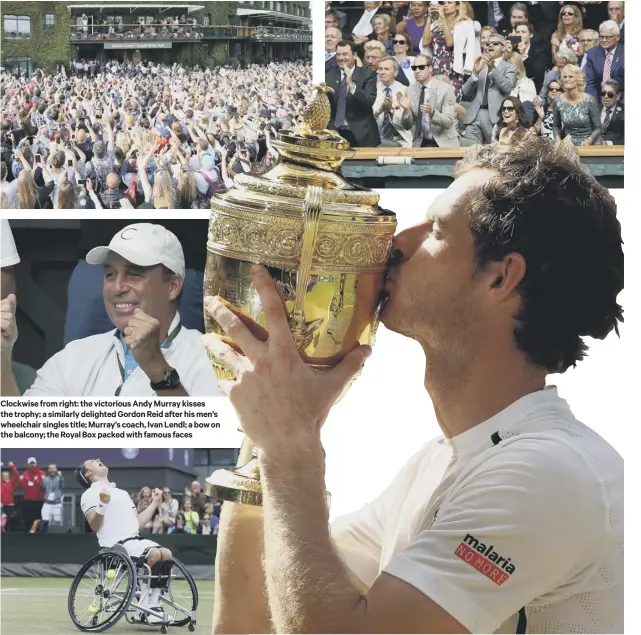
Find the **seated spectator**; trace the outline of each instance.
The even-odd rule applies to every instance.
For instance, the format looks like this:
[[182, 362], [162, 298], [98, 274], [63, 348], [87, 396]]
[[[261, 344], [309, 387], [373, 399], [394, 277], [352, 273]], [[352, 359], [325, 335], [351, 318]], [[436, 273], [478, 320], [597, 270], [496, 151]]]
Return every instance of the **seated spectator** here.
[[176, 515], [176, 516], [174, 525], [168, 528], [167, 533], [170, 534], [187, 534], [191, 533], [186, 526], [186, 522], [184, 514], [181, 512]]
[[[136, 506], [136, 511], [138, 515], [152, 504], [152, 491], [150, 487], [144, 486], [137, 495]], [[146, 531], [150, 532], [153, 530], [155, 518], [158, 512], [144, 525], [141, 527], [141, 531]]]
[[373, 112], [376, 119], [381, 140], [381, 146], [395, 147], [412, 147], [414, 119], [409, 98], [406, 94], [407, 88], [394, 80], [399, 69], [396, 61], [393, 57], [389, 56], [382, 59], [379, 65], [378, 74], [379, 80], [377, 84], [377, 99], [373, 107]]
[[[376, 40], [371, 40], [364, 45], [364, 65], [377, 74], [379, 66], [381, 60], [388, 55], [384, 46], [382, 43]], [[396, 76], [395, 80], [405, 86], [411, 85], [405, 73], [400, 68]]]
[[611, 1], [607, 3], [608, 5], [608, 13], [609, 19], [615, 22], [619, 26], [620, 32], [620, 43], [624, 45], [625, 17], [625, 2], [621, 1]]
[[570, 137], [573, 144], [579, 146], [600, 145], [602, 140], [602, 132], [599, 108], [593, 97], [585, 92], [585, 76], [576, 65], [568, 65], [563, 68], [561, 80], [563, 84], [564, 92], [557, 98], [554, 113], [554, 132], [555, 140], [559, 141], [566, 137]]
[[510, 96], [518, 98], [526, 114], [527, 121], [532, 125], [534, 118], [534, 109], [533, 102], [536, 95], [537, 95], [534, 81], [526, 76], [526, 72], [521, 55], [517, 52], [513, 52], [506, 58], [508, 62], [516, 66], [518, 73], [518, 78], [517, 83]]
[[557, 54], [555, 60], [555, 66], [546, 74], [542, 89], [539, 94], [544, 109], [547, 105], [547, 88], [550, 82], [555, 81], [561, 83], [561, 73], [564, 67], [570, 64], [577, 65], [577, 57], [573, 50], [562, 44]]
[[456, 124], [456, 102], [453, 87], [446, 81], [433, 77], [433, 70], [432, 59], [424, 54], [416, 56], [412, 67], [416, 81], [408, 91], [412, 113], [416, 122], [414, 132], [413, 147], [456, 147], [460, 145]]
[[599, 46], [588, 51], [585, 65], [586, 91], [598, 102], [600, 90], [603, 82], [612, 79], [618, 80], [622, 95], [624, 92], [624, 62], [625, 56], [624, 45], [620, 43], [620, 30], [616, 22], [610, 20], [601, 24], [599, 31]]
[[579, 65], [581, 70], [585, 72], [585, 66], [587, 62], [587, 52], [599, 44], [599, 35], [597, 31], [590, 29], [585, 29], [579, 34], [580, 54]]
[[197, 534], [198, 532], [200, 521], [199, 514], [192, 507], [192, 500], [191, 496], [185, 496], [183, 502], [181, 509], [181, 513], [184, 517], [185, 521], [185, 528], [189, 534]]
[[582, 14], [580, 8], [573, 4], [564, 4], [559, 11], [559, 17], [557, 29], [552, 36], [552, 56], [555, 57], [563, 43], [573, 50], [578, 57], [580, 46], [579, 39], [579, 35], [583, 28]]
[[399, 69], [406, 75], [410, 85], [415, 81], [411, 67], [414, 57], [408, 55], [408, 51], [411, 51], [412, 47], [412, 43], [407, 33], [395, 35], [393, 41], [393, 57], [396, 61]]
[[611, 79], [604, 82], [602, 86], [601, 99], [602, 106], [601, 113], [601, 119], [603, 134], [603, 141], [604, 145], [624, 145], [624, 140], [625, 136], [624, 129], [624, 106], [618, 102], [621, 96], [619, 83], [615, 79]]
[[156, 534], [163, 533], [170, 533], [177, 521], [177, 516], [179, 508], [178, 501], [172, 497], [171, 490], [166, 487], [163, 491], [162, 501], [159, 507], [153, 522], [152, 533]]
[[368, 41], [369, 37], [373, 32], [373, 26], [372, 22], [380, 7], [380, 3], [373, 1], [365, 1], [363, 4], [364, 9], [363, 13], [359, 16], [351, 31], [353, 41], [356, 46], [362, 46]]
[[373, 32], [370, 36], [370, 41], [375, 40], [383, 44], [386, 51], [386, 55], [393, 55], [393, 41], [394, 37], [390, 31], [390, 23], [391, 19], [389, 14], [379, 14], [373, 20]]
[[[199, 344], [202, 333], [183, 328], [177, 309], [185, 275], [185, 264], [182, 246], [175, 235], [158, 225], [139, 224], [125, 228], [115, 236], [109, 246], [97, 247], [87, 254], [86, 262], [104, 269], [103, 296], [105, 309], [116, 330], [72, 342], [46, 362], [39, 372], [34, 384], [25, 394], [29, 396], [136, 395], [179, 396], [217, 394], [215, 375], [206, 353]], [[1, 381], [2, 395], [19, 396], [10, 365], [11, 350], [17, 338], [14, 306], [2, 314], [3, 323], [7, 323], [9, 347], [3, 348]]]
[[499, 110], [499, 120], [494, 128], [492, 141], [507, 145], [520, 141], [530, 125], [521, 101], [515, 97], [509, 97], [503, 101]]
[[537, 133], [553, 142], [554, 140], [554, 113], [556, 101], [563, 89], [559, 80], [552, 80], [547, 87], [547, 97], [544, 103], [538, 94], [533, 103], [535, 110], [536, 116], [534, 127]]
[[194, 480], [191, 484], [189, 488], [186, 488], [186, 495], [191, 498], [192, 509], [201, 515], [207, 504], [207, 499], [198, 480]]

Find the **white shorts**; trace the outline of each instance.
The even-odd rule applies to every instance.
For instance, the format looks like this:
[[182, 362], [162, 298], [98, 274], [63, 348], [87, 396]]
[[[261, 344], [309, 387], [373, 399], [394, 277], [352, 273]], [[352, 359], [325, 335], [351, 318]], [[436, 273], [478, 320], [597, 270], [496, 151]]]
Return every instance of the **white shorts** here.
[[153, 541], [146, 539], [131, 539], [133, 540], [128, 540], [122, 545], [128, 553], [130, 557], [135, 558], [141, 557], [145, 551], [151, 548], [160, 548], [159, 544]]
[[49, 503], [45, 502], [42, 507], [41, 512], [41, 519], [44, 521], [55, 522], [62, 523], [62, 503], [56, 504]]

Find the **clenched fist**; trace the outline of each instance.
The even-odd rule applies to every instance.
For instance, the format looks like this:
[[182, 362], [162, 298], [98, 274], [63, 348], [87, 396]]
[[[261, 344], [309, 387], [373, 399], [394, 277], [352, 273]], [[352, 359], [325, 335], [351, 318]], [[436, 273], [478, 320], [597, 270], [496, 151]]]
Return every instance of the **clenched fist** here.
[[162, 500], [163, 493], [161, 489], [157, 488], [155, 488], [152, 493], [152, 498], [153, 502], [159, 504]]
[[137, 363], [151, 381], [160, 381], [167, 366], [161, 351], [160, 328], [159, 321], [146, 314], [141, 309], [135, 309], [133, 316], [124, 331], [124, 344], [128, 347]]
[[15, 317], [17, 300], [15, 295], [11, 294], [6, 298], [0, 301], [1, 353], [3, 360], [10, 361], [13, 348], [18, 336], [17, 326]]
[[100, 495], [99, 493], [100, 500], [103, 504], [107, 504], [109, 503], [111, 499], [111, 495], [109, 491], [105, 488], [105, 489], [101, 490]]

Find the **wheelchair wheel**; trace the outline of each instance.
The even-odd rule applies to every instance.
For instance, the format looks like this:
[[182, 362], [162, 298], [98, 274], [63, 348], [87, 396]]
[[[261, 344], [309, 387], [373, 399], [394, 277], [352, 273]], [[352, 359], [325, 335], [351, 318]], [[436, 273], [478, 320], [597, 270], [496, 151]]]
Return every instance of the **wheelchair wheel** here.
[[127, 611], [137, 586], [135, 569], [132, 562], [127, 556], [115, 551], [105, 551], [91, 558], [81, 569], [74, 580], [69, 593], [68, 604], [69, 615], [77, 628], [83, 632], [100, 633], [115, 625]]
[[183, 563], [173, 557], [174, 564], [172, 568], [170, 581], [167, 589], [162, 592], [160, 597], [162, 608], [169, 617], [169, 625], [173, 627], [181, 627], [189, 624], [192, 631], [196, 621], [196, 612], [198, 604], [198, 592], [194, 580]]

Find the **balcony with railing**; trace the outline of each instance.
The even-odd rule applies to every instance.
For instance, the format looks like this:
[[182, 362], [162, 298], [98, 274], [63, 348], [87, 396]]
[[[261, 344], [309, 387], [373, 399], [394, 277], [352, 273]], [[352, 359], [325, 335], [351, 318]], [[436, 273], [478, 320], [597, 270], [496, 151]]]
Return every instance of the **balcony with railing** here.
[[135, 24], [117, 24], [97, 26], [80, 26], [76, 24], [70, 25], [70, 41], [75, 44], [120, 41], [131, 42], [142, 41], [199, 42], [204, 40], [221, 39], [242, 39], [266, 42], [312, 42], [312, 30], [307, 28], [287, 28], [263, 26], [258, 27], [223, 25], [183, 25], [177, 26], [162, 24]]

